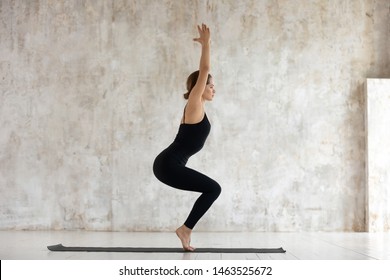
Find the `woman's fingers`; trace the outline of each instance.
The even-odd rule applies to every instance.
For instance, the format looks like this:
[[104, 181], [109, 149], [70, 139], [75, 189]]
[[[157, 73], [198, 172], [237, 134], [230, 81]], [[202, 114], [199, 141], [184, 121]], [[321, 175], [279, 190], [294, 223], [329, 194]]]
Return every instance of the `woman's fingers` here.
[[207, 25], [203, 24], [201, 26], [197, 25], [198, 31], [200, 34], [206, 31], [209, 31], [209, 27], [208, 29]]
[[193, 40], [198, 42], [201, 43], [205, 40], [208, 40], [205, 38], [209, 37], [210, 33], [209, 29], [206, 25], [202, 23], [202, 25], [197, 25], [197, 27], [199, 34], [199, 38], [194, 38]]

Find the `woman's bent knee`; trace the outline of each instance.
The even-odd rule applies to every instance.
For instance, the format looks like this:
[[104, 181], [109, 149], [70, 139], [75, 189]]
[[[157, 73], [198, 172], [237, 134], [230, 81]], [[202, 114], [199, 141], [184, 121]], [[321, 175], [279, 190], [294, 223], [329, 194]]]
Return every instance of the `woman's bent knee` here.
[[213, 190], [212, 192], [214, 195], [215, 199], [217, 199], [221, 193], [222, 190], [220, 185], [216, 182], [214, 182], [212, 190]]

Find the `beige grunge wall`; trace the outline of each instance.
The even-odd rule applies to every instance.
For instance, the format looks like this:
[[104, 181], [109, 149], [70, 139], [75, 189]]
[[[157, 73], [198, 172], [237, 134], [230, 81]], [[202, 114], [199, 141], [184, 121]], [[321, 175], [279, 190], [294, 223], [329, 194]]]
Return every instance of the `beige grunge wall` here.
[[389, 54], [390, 20], [388, 0], [323, 0], [273, 1], [269, 0], [183, 1], [166, 0], [98, 1], [1, 0], [0, 5], [0, 125], [0, 229], [73, 229], [139, 231], [160, 231], [173, 230], [183, 222], [197, 195], [175, 190], [162, 184], [152, 175], [152, 164], [155, 156], [172, 141], [177, 131], [184, 104], [185, 78], [198, 67], [200, 47], [191, 40], [196, 34], [196, 23], [207, 22], [212, 29], [212, 68], [217, 92], [214, 102], [207, 104], [206, 110], [212, 124], [212, 131], [203, 150], [189, 161], [189, 166], [204, 172], [218, 181], [223, 189], [222, 194], [195, 229], [207, 231], [363, 231], [365, 227], [365, 177], [364, 82], [367, 77], [377, 78], [390, 77]]

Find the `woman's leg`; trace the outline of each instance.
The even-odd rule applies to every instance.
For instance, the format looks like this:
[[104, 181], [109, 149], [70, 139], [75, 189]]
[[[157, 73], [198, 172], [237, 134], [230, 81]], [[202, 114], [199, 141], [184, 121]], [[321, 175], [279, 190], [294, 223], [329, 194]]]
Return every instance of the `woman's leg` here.
[[218, 183], [201, 173], [182, 165], [169, 163], [161, 160], [156, 160], [153, 169], [154, 173], [159, 180], [168, 185], [175, 188], [188, 191], [193, 191], [202, 193], [196, 201], [184, 224], [175, 231], [181, 241], [182, 245], [185, 250], [193, 251], [195, 249], [190, 246], [191, 233], [193, 228], [200, 219], [207, 211], [220, 194], [221, 192], [221, 188]]
[[189, 215], [184, 224], [187, 227], [192, 230], [201, 217], [204, 215], [221, 193], [221, 187], [217, 182], [203, 174], [199, 172], [184, 166], [176, 169], [174, 181], [176, 181], [170, 186], [183, 190], [198, 192], [202, 193], [196, 201]]
[[221, 192], [221, 188], [218, 183], [201, 173], [186, 167], [179, 166], [181, 167], [176, 168], [175, 173], [174, 180], [170, 180], [171, 186], [182, 190], [193, 191], [202, 193], [196, 201], [184, 224], [175, 231], [181, 241], [183, 248], [188, 251], [193, 251], [196, 249], [190, 245], [192, 229], [200, 219], [207, 211], [220, 194]]

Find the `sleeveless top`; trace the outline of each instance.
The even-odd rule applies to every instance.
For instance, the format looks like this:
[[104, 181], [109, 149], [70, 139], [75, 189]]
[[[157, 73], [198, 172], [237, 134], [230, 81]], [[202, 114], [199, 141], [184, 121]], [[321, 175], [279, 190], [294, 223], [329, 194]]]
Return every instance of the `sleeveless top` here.
[[203, 119], [199, 123], [191, 124], [181, 123], [178, 132], [175, 139], [173, 143], [179, 146], [182, 153], [187, 159], [191, 156], [198, 152], [202, 149], [211, 129], [211, 126], [206, 114], [205, 112]]

